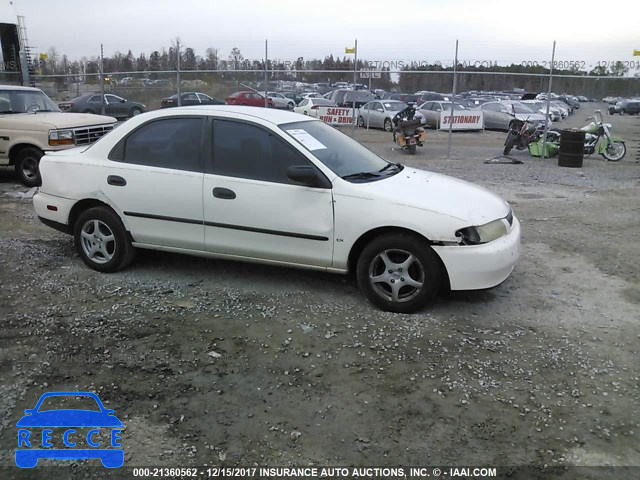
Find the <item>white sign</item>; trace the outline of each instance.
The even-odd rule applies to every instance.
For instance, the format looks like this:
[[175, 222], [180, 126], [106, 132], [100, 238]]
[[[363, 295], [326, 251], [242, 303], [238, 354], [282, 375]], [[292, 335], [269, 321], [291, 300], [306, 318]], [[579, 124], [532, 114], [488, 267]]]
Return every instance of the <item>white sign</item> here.
[[440, 130], [449, 130], [450, 126], [452, 126], [452, 130], [482, 130], [484, 127], [483, 111], [470, 111], [454, 110], [453, 119], [450, 114], [451, 113], [450, 109], [445, 109], [440, 112]]
[[317, 118], [331, 125], [351, 125], [353, 122], [353, 109], [349, 108], [326, 106], [320, 106], [317, 110]]
[[360, 78], [364, 79], [373, 78], [381, 78], [381, 72], [377, 71], [360, 71]]
[[320, 142], [314, 137], [305, 130], [303, 129], [292, 129], [287, 131], [291, 135], [303, 145], [310, 150], [326, 149], [326, 146]]

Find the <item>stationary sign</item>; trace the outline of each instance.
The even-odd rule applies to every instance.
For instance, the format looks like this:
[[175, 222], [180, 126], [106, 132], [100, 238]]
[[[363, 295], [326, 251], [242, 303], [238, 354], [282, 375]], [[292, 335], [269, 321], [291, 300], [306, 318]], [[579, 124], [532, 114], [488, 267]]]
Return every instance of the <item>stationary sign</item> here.
[[353, 125], [353, 108], [347, 108], [327, 106], [320, 106], [317, 110], [317, 118], [331, 125]]
[[453, 118], [451, 117], [449, 108], [440, 112], [440, 130], [448, 130], [452, 124], [452, 130], [480, 130], [484, 128], [483, 111], [470, 111], [454, 110]]
[[633, 56], [640, 56], [640, 50], [634, 50], [633, 52]]
[[345, 54], [355, 54], [356, 50], [355, 47], [345, 47]]

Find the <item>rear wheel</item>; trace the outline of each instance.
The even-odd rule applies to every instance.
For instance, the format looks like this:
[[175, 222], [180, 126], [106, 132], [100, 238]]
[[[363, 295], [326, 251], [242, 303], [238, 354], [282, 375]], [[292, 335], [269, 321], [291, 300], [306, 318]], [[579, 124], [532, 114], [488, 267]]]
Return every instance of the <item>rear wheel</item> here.
[[142, 110], [140, 108], [136, 107], [133, 107], [131, 111], [131, 117], [137, 116], [138, 115], [142, 113]]
[[439, 289], [442, 281], [443, 271], [437, 255], [425, 240], [407, 233], [389, 233], [376, 238], [364, 248], [358, 260], [357, 269], [357, 277], [360, 288], [373, 304], [384, 310], [403, 313], [412, 313], [424, 307], [435, 295]]
[[15, 171], [20, 181], [26, 186], [30, 187], [39, 186], [41, 183], [41, 178], [39, 170], [39, 162], [44, 153], [36, 147], [28, 147], [22, 149], [18, 154], [15, 161]]
[[364, 129], [365, 125], [363, 117], [359, 116], [357, 122], [357, 126]]
[[114, 272], [123, 268], [132, 261], [135, 251], [128, 238], [127, 233], [119, 217], [110, 209], [106, 207], [96, 207], [87, 210], [79, 215], [74, 227], [74, 237], [76, 249], [85, 264], [95, 270], [103, 272]]

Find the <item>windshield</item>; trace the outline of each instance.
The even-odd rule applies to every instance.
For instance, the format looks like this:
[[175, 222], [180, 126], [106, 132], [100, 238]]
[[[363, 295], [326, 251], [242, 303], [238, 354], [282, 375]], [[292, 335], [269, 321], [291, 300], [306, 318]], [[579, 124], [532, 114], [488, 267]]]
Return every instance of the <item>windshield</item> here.
[[[337, 129], [320, 121], [304, 121], [280, 125], [280, 128], [301, 144], [333, 172], [341, 177], [362, 172], [373, 172], [377, 176], [368, 180], [373, 180], [384, 177], [385, 171], [378, 177], [377, 172], [391, 164]], [[389, 171], [397, 174], [397, 169]]]
[[101, 411], [97, 403], [94, 398], [84, 395], [79, 396], [63, 395], [57, 395], [51, 396], [45, 398], [39, 408], [38, 412], [68, 409], [72, 409], [92, 411]]
[[522, 114], [531, 114], [535, 111], [526, 106], [522, 104], [517, 103], [513, 103], [511, 104], [507, 104], [507, 107], [510, 112], [512, 108], [513, 105], [513, 110], [515, 113]]
[[[442, 108], [445, 110], [450, 110], [451, 108], [451, 103], [449, 102], [447, 103], [441, 103]], [[466, 108], [462, 105], [458, 104], [454, 104], [454, 110], [465, 110]]]
[[406, 103], [402, 102], [382, 102], [386, 110], [391, 111], [400, 111], [407, 107], [408, 106]]
[[0, 113], [8, 114], [11, 113], [23, 113], [40, 111], [51, 112], [58, 112], [60, 111], [55, 103], [41, 91], [23, 90], [2, 90], [0, 93]]

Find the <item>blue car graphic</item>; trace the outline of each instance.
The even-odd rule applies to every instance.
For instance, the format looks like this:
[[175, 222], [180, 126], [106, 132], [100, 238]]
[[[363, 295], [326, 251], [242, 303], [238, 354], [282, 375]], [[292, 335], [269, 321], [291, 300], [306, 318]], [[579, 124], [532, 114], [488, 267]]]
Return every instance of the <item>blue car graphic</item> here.
[[[105, 408], [97, 395], [91, 392], [73, 391], [48, 392], [42, 395], [33, 409], [25, 409], [25, 415], [17, 422], [18, 432], [18, 447], [15, 452], [15, 461], [17, 466], [23, 468], [34, 468], [40, 458], [71, 459], [82, 459], [99, 458], [103, 466], [109, 468], [120, 468], [124, 462], [124, 454], [120, 441], [120, 432], [123, 424], [114, 414], [114, 410]], [[56, 409], [39, 411], [46, 398], [62, 396], [77, 397], [90, 397], [95, 401], [100, 410], [70, 409]], [[54, 446], [51, 442], [52, 428], [66, 428], [63, 435], [64, 445], [69, 448], [38, 448]], [[100, 433], [100, 428], [110, 429], [110, 448], [106, 448], [94, 437]], [[92, 427], [85, 436], [80, 436], [73, 427]], [[85, 439], [88, 448], [74, 448], [77, 444], [81, 444]], [[34, 428], [42, 428], [41, 437], [37, 436], [38, 432], [33, 432]]]

